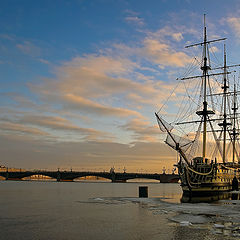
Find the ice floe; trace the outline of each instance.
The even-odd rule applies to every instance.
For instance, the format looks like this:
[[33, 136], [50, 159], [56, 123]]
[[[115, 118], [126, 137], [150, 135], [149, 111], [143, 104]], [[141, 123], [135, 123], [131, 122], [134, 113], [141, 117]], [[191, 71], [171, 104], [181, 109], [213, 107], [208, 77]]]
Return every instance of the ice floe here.
[[193, 224], [188, 221], [181, 221], [180, 224], [180, 226], [191, 226]]
[[179, 225], [181, 227], [199, 228], [203, 228], [210, 229], [213, 234], [221, 234], [224, 236], [228, 236], [236, 238], [240, 238], [240, 200], [221, 200], [217, 202], [211, 203], [175, 203], [169, 202], [162, 198], [95, 198], [89, 200], [92, 202], [104, 204], [130, 204], [128, 203], [139, 204], [146, 208], [150, 211], [155, 215], [164, 215], [169, 221]]

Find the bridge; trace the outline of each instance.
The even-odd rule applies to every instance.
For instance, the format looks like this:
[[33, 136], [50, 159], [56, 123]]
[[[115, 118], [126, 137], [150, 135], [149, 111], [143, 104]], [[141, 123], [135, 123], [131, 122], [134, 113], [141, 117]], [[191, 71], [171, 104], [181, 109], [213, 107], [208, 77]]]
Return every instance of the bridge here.
[[87, 171], [83, 172], [75, 171], [44, 171], [40, 170], [32, 171], [9, 171], [8, 170], [0, 172], [0, 176], [4, 178], [6, 179], [4, 180], [24, 180], [24, 178], [31, 177], [31, 176], [40, 175], [44, 176], [49, 177], [58, 181], [73, 181], [78, 178], [92, 176], [99, 177], [111, 180], [113, 182], [127, 182], [127, 180], [140, 178], [143, 179], [148, 179], [157, 180], [161, 182], [162, 183], [169, 183], [178, 182], [179, 178], [180, 177], [176, 174], [172, 173], [173, 174], [168, 174], [164, 173], [160, 174], [154, 173], [155, 174], [141, 173], [130, 173], [122, 172], [124, 173], [114, 172], [93, 172]]

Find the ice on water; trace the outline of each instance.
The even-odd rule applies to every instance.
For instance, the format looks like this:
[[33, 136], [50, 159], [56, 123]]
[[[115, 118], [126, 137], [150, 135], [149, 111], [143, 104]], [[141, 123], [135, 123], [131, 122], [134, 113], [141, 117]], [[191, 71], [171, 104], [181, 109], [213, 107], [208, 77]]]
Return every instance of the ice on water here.
[[[125, 203], [144, 204], [154, 215], [163, 214], [168, 218], [169, 222], [172, 222], [182, 227], [201, 228], [206, 228], [211, 229], [212, 234], [222, 234], [226, 236], [236, 237], [239, 238], [240, 236], [240, 200], [221, 200], [216, 203], [175, 203], [169, 202], [162, 198], [104, 198], [100, 201], [107, 204], [121, 204]], [[100, 199], [96, 198], [92, 201], [99, 202]]]

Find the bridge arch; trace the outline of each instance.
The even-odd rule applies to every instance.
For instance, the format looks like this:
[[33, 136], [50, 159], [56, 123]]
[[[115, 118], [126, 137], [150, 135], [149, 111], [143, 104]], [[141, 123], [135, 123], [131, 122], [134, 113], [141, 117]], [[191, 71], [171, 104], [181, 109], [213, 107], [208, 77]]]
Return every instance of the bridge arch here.
[[39, 174], [34, 173], [34, 174], [29, 175], [21, 178], [21, 180], [32, 180], [47, 181], [56, 181], [56, 178], [53, 177], [46, 174], [39, 173]]
[[98, 181], [111, 182], [112, 180], [112, 179], [104, 177], [97, 176], [93, 175], [84, 175], [86, 176], [81, 176], [73, 178], [72, 180], [77, 182], [78, 181]]

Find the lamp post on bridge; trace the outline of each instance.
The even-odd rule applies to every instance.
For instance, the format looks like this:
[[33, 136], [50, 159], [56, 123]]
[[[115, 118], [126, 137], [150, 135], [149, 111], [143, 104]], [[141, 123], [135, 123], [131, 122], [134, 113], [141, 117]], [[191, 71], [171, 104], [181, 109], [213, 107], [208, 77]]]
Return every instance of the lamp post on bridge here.
[[6, 169], [6, 176], [5, 180], [8, 180], [9, 176], [8, 167]]
[[61, 178], [61, 174], [59, 169], [58, 167], [57, 176], [57, 181], [59, 182]]

